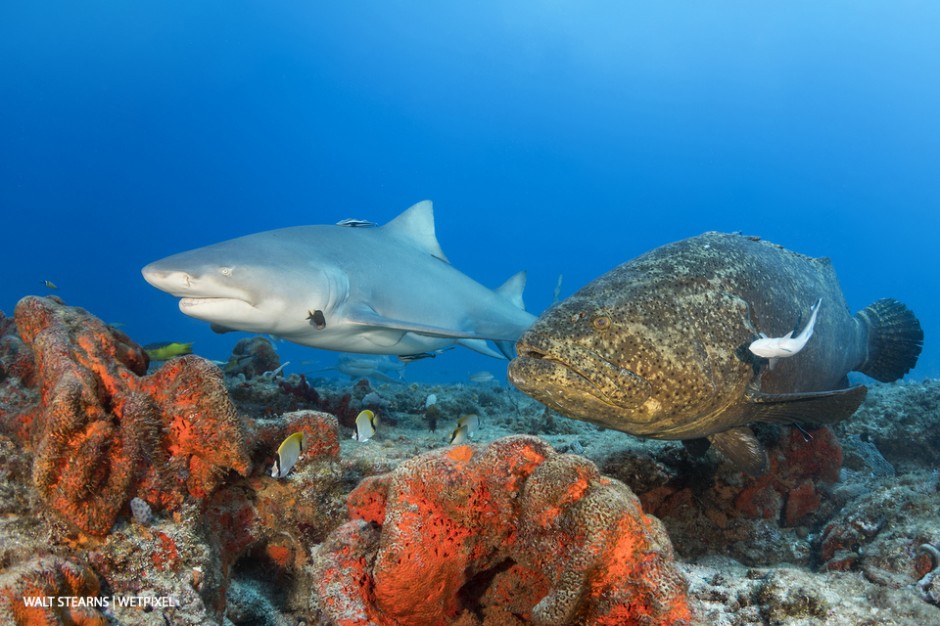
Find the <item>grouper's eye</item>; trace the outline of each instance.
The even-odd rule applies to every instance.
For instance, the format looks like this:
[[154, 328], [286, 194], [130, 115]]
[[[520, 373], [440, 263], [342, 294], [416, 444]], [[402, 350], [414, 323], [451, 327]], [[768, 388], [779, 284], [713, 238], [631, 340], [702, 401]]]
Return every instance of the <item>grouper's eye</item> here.
[[598, 331], [605, 331], [609, 329], [611, 325], [611, 320], [609, 316], [603, 315], [599, 315], [594, 317], [592, 321], [593, 327]]

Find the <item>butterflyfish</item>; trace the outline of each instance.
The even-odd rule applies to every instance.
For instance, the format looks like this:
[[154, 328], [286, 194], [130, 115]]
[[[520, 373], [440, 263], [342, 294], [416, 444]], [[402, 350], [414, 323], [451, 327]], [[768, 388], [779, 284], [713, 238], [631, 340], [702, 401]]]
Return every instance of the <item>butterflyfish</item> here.
[[458, 445], [467, 443], [470, 439], [467, 425], [458, 425], [451, 434], [450, 441], [450, 445]]
[[480, 425], [479, 415], [473, 413], [461, 415], [461, 416], [457, 421], [458, 428], [462, 427], [466, 427], [466, 433], [469, 438], [475, 437]]
[[271, 476], [277, 478], [282, 478], [287, 476], [298, 460], [304, 448], [304, 432], [295, 432], [286, 438], [279, 446], [277, 452], [274, 465], [271, 471]]
[[362, 443], [366, 442], [373, 437], [376, 431], [377, 419], [373, 411], [367, 409], [360, 412], [356, 419], [356, 428], [351, 438]]

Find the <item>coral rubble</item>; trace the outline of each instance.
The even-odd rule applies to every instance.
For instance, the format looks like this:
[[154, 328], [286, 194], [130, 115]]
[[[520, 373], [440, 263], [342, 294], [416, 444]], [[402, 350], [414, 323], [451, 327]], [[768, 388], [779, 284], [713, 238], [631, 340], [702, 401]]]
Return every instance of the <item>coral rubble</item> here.
[[338, 624], [446, 624], [461, 618], [463, 624], [477, 613], [481, 617], [494, 612], [544, 625], [587, 624], [687, 624], [691, 618], [682, 580], [674, 566], [671, 545], [658, 520], [643, 514], [636, 497], [621, 482], [601, 476], [594, 465], [582, 458], [556, 453], [542, 440], [524, 435], [500, 439], [484, 447], [457, 446], [421, 455], [400, 465], [394, 472], [366, 480], [349, 495], [350, 521], [335, 531], [318, 552], [315, 568], [323, 610]]

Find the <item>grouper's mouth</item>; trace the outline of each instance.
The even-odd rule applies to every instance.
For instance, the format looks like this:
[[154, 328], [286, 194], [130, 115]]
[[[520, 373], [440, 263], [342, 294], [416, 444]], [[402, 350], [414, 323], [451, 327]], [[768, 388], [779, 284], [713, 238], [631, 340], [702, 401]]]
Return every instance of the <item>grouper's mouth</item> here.
[[510, 381], [523, 392], [569, 416], [584, 418], [583, 412], [588, 410], [596, 414], [600, 404], [619, 409], [633, 409], [643, 404], [651, 396], [652, 388], [648, 381], [627, 369], [623, 368], [591, 350], [578, 346], [566, 345], [558, 349], [544, 342], [520, 340], [517, 344], [517, 356], [510, 364], [508, 373]]

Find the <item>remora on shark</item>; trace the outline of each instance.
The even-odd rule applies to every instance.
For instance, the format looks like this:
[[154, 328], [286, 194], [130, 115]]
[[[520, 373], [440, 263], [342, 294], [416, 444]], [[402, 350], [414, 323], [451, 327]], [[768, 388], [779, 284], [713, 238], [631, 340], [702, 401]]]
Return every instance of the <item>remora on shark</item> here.
[[[354, 228], [337, 225], [308, 225], [261, 232], [170, 256], [143, 267], [143, 277], [153, 286], [181, 298], [179, 306], [183, 314], [212, 323], [216, 331], [238, 330], [277, 336], [302, 345], [338, 351], [396, 355], [411, 355], [439, 350], [456, 343], [493, 357], [510, 356], [512, 345], [536, 318], [525, 311], [522, 296], [526, 274], [520, 271], [496, 290], [488, 289], [451, 266], [436, 239], [432, 205], [428, 200], [414, 205], [386, 225], [374, 228]], [[495, 342], [499, 352], [488, 346], [487, 341]]]

